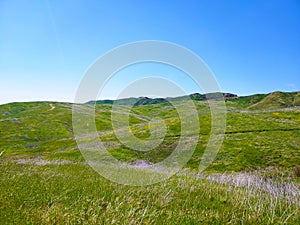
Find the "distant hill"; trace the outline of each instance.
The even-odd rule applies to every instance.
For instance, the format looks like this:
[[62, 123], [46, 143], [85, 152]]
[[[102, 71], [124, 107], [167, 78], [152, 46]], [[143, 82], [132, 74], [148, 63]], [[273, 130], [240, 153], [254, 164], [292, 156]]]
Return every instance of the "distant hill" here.
[[230, 106], [230, 103], [235, 104], [237, 108], [248, 109], [278, 109], [292, 107], [300, 106], [300, 92], [274, 92], [267, 94], [258, 94], [247, 96], [237, 96], [236, 94], [228, 93], [214, 93], [202, 94], [196, 93], [185, 96], [165, 98], [151, 98], [145, 97], [133, 98], [127, 98], [115, 100], [105, 100], [89, 101], [88, 104], [95, 104], [99, 105], [106, 104], [131, 105], [137, 106], [144, 105], [159, 104], [163, 103], [168, 104], [168, 100], [177, 101], [181, 101], [189, 99], [196, 101], [204, 101], [209, 100], [219, 99], [223, 97]]
[[262, 108], [271, 108], [269, 109], [283, 108], [297, 106], [295, 105], [295, 101], [297, 94], [299, 97], [299, 93], [295, 92], [291, 93], [278, 92], [274, 92], [269, 94], [259, 102], [249, 107], [249, 108], [253, 108], [257, 109]]
[[244, 96], [233, 99], [227, 99], [228, 103], [229, 102], [237, 103], [240, 107], [247, 109], [279, 109], [300, 106], [300, 92], [271, 92], [273, 93], [265, 94], [257, 94], [248, 96]]
[[168, 100], [175, 101], [181, 101], [185, 100], [190, 99], [197, 101], [202, 101], [210, 99], [219, 99], [223, 97], [226, 99], [229, 98], [238, 98], [238, 96], [234, 94], [228, 93], [213, 93], [203, 94], [195, 93], [185, 96], [174, 97], [162, 98], [151, 98], [145, 97], [133, 98], [135, 97], [121, 99], [113, 100], [104, 100], [90, 101], [86, 103], [89, 104], [98, 104], [96, 105], [109, 104], [128, 105], [141, 106], [139, 105], [144, 105], [159, 104], [164, 103], [168, 104]]

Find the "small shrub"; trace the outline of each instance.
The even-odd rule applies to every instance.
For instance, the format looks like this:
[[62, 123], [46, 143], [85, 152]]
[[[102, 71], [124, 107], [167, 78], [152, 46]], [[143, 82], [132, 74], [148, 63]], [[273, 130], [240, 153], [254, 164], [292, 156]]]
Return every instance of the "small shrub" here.
[[296, 177], [300, 177], [300, 166], [296, 166], [293, 171]]

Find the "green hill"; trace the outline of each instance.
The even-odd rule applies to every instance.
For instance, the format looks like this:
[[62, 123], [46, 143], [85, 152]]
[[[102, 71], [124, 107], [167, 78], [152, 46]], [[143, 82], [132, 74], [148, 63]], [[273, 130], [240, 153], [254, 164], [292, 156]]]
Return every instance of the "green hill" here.
[[296, 104], [295, 106], [295, 98], [298, 93], [294, 92], [290, 93], [278, 92], [274, 92], [267, 95], [267, 96], [260, 101], [250, 106], [249, 108], [254, 109], [262, 109], [260, 108], [267, 109], [272, 109], [285, 108], [297, 106]]
[[[102, 177], [87, 165], [78, 148], [73, 134], [72, 117], [73, 103], [44, 102], [12, 103], [0, 106], [0, 224], [157, 224], [299, 224], [300, 206], [299, 184], [300, 170], [300, 110], [294, 107], [299, 101], [299, 93], [275, 93], [275, 94], [240, 97], [228, 94], [222, 94], [225, 98], [228, 111], [224, 141], [215, 159], [205, 171], [198, 175], [198, 168], [211, 133], [211, 116], [206, 96], [195, 94], [191, 96], [197, 109], [200, 122], [199, 140], [194, 153], [183, 170], [166, 181], [148, 186], [134, 187], [117, 184]], [[176, 110], [163, 99], [138, 98], [134, 99], [117, 100], [121, 105], [120, 109], [127, 108], [128, 102], [137, 103], [130, 111], [129, 120], [130, 124], [129, 131], [139, 138], [144, 139], [150, 136], [148, 121], [160, 118], [165, 122], [167, 130], [165, 138], [159, 146], [147, 152], [134, 151], [127, 147], [117, 139], [111, 124], [112, 101], [98, 102], [95, 107], [95, 120], [100, 139], [111, 154], [121, 161], [135, 165], [139, 162], [157, 163], [169, 156], [177, 145], [181, 130], [181, 121]], [[187, 102], [188, 96], [183, 96], [175, 99], [186, 113], [191, 112]], [[122, 122], [124, 112], [120, 111], [116, 113], [116, 121]], [[217, 103], [219, 94], [208, 96], [213, 103]], [[187, 134], [188, 140], [193, 140], [198, 134]], [[91, 108], [91, 104], [83, 104], [78, 106]]]
[[99, 105], [108, 104], [115, 104], [127, 106], [132, 105], [136, 106], [145, 105], [149, 105], [165, 103], [169, 101], [183, 101], [189, 99], [196, 101], [204, 101], [217, 99], [224, 98], [228, 104], [228, 106], [239, 109], [265, 109], [263, 110], [272, 109], [280, 109], [300, 106], [300, 92], [274, 92], [267, 94], [258, 94], [247, 96], [238, 96], [234, 94], [228, 93], [214, 93], [202, 94], [196, 93], [185, 96], [174, 97], [166, 98], [150, 98], [146, 97], [132, 98], [128, 98], [113, 100], [105, 100], [89, 101], [88, 104], [95, 104]]
[[[217, 158], [207, 170], [216, 171], [240, 171], [248, 169], [263, 168], [272, 166], [280, 168], [292, 169], [300, 163], [299, 146], [300, 141], [299, 136], [300, 123], [299, 110], [280, 111], [286, 107], [293, 107], [299, 100], [299, 93], [289, 93], [275, 92], [267, 95], [255, 95], [244, 97], [226, 97], [226, 103], [228, 108], [226, 136]], [[44, 102], [30, 102], [28, 103], [13, 103], [0, 106], [0, 145], [1, 151], [5, 152], [4, 156], [19, 155], [30, 157], [41, 154], [48, 158], [57, 158], [83, 161], [83, 159], [77, 148], [72, 129], [72, 104], [68, 103]], [[103, 102], [96, 105], [96, 124], [98, 131], [102, 134], [100, 138], [109, 146], [109, 152], [121, 160], [133, 162], [140, 159], [155, 163], [163, 159], [171, 153], [180, 135], [180, 120], [175, 109], [164, 99], [139, 98], [135, 103], [135, 107], [131, 109], [130, 122], [131, 129], [135, 136], [146, 139], [149, 135], [149, 131], [145, 122], [158, 117], [165, 121], [168, 131], [164, 141], [159, 147], [148, 152], [132, 151], [120, 143], [114, 134], [111, 123], [111, 102]], [[190, 168], [197, 168], [208, 140], [210, 132], [210, 113], [207, 101], [199, 94], [192, 94], [194, 101], [199, 112], [200, 128], [200, 141], [192, 158], [187, 165]], [[118, 102], [126, 107], [127, 103], [134, 99], [125, 99]], [[184, 105], [187, 96], [176, 98]], [[273, 109], [269, 112], [265, 112], [266, 109]], [[256, 110], [253, 114], [252, 109]]]
[[229, 98], [225, 100], [227, 101], [229, 106], [231, 106], [242, 109], [268, 110], [289, 108], [294, 107], [300, 107], [299, 92], [271, 92], [273, 93], [265, 94], [258, 94], [247, 96], [243, 96], [236, 98]]

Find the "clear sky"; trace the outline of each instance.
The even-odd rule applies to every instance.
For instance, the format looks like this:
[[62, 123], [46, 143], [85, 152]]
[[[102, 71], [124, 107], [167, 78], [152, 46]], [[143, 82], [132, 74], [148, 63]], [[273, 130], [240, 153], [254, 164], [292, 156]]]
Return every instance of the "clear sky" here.
[[[173, 1], [112, 0], [102, 1], [75, 0], [0, 0], [0, 104], [17, 101], [51, 100], [72, 102], [81, 79], [87, 69], [97, 58], [113, 48], [126, 43], [143, 40], [160, 40], [174, 42], [191, 50], [200, 56], [215, 74], [222, 91], [245, 95], [256, 93], [266, 93], [274, 91], [300, 91], [300, 1], [282, 0], [265, 1], [261, 0], [241, 1], [214, 1], [210, 0], [206, 1], [197, 0]], [[120, 78], [110, 85], [115, 88], [126, 85], [127, 80]], [[195, 90], [187, 85], [188, 92], [192, 93]], [[106, 97], [113, 97], [108, 91]]]

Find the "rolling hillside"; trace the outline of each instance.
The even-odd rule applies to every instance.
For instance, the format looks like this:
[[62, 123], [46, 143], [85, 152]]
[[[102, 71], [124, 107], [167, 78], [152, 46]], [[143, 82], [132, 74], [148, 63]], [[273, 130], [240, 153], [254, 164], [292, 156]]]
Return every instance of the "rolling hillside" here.
[[[299, 100], [299, 93], [289, 93], [276, 92], [266, 95], [255, 95], [244, 97], [225, 97], [228, 110], [225, 140], [215, 161], [208, 169], [212, 171], [242, 171], [248, 169], [264, 168], [271, 167], [282, 168], [291, 170], [299, 165], [300, 159], [300, 111], [296, 106]], [[18, 158], [42, 155], [46, 158], [53, 159], [84, 160], [77, 148], [72, 129], [72, 104], [68, 103], [44, 102], [31, 102], [29, 103], [13, 103], [0, 106], [0, 148], [3, 153], [3, 157], [14, 157]], [[140, 159], [155, 163], [163, 159], [171, 153], [180, 135], [180, 120], [174, 108], [163, 99], [138, 98], [140, 99], [129, 99], [117, 100], [119, 104], [126, 106], [130, 102], [136, 101], [135, 107], [131, 109], [130, 121], [131, 129], [135, 136], [143, 139], [149, 137], [149, 131], [145, 123], [155, 117], [161, 118], [166, 122], [168, 131], [164, 141], [159, 147], [148, 152], [132, 151], [120, 143], [112, 130], [110, 118], [111, 102], [98, 101], [96, 108], [96, 124], [101, 138], [106, 144], [113, 155], [121, 160], [133, 162]], [[186, 166], [196, 170], [208, 140], [210, 132], [210, 112], [207, 102], [202, 95], [194, 94], [193, 98], [199, 113], [200, 125], [200, 140], [192, 158]], [[185, 104], [186, 97], [178, 97], [176, 100]], [[228, 93], [223, 96], [230, 96]]]
[[[12, 103], [0, 106], [0, 224], [254, 224], [299, 224], [300, 207], [300, 165], [300, 110], [296, 106], [299, 101], [299, 93], [273, 93], [266, 95], [256, 95], [238, 98], [234, 95], [224, 94], [228, 111], [225, 138], [216, 158], [204, 172], [198, 174], [198, 168], [211, 133], [211, 117], [207, 99], [199, 94], [192, 94], [200, 122], [199, 140], [194, 153], [183, 170], [166, 181], [148, 186], [135, 187], [117, 184], [102, 177], [87, 165], [77, 146], [73, 133], [72, 118], [72, 103], [44, 102]], [[181, 130], [181, 121], [176, 110], [163, 99], [140, 98], [118, 100], [122, 109], [128, 109], [128, 104], [135, 104], [129, 113], [130, 131], [141, 140], [149, 138], [149, 120], [160, 118], [165, 122], [167, 129], [166, 136], [161, 144], [148, 152], [133, 151], [117, 139], [111, 124], [112, 101], [97, 101], [95, 121], [99, 136], [106, 148], [115, 158], [135, 166], [160, 162], [171, 154], [178, 143]], [[186, 103], [187, 95], [175, 99], [188, 114], [190, 109]], [[124, 112], [120, 111], [116, 113], [116, 120], [122, 122]], [[198, 134], [187, 134], [188, 140], [193, 140]], [[82, 108], [91, 108], [91, 104], [81, 104]], [[210, 94], [210, 101], [219, 101]]]

